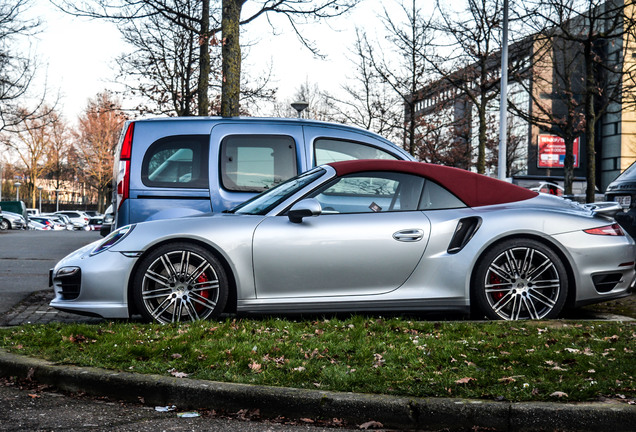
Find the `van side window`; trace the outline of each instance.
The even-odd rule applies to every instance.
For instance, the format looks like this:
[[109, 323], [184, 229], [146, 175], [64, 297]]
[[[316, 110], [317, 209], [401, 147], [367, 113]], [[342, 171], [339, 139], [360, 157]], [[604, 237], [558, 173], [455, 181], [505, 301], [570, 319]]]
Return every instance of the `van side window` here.
[[221, 143], [221, 151], [220, 170], [222, 187], [230, 191], [253, 192], [261, 192], [298, 174], [295, 143], [294, 139], [288, 136], [270, 135], [232, 135], [224, 138]]
[[315, 156], [315, 164], [316, 166], [332, 162], [363, 159], [374, 159], [397, 160], [398, 158], [382, 149], [366, 144], [351, 141], [322, 138], [318, 138], [315, 142], [314, 146]]
[[146, 186], [154, 187], [187, 188], [208, 188], [208, 151], [209, 135], [184, 135], [167, 137], [156, 141], [150, 146], [143, 159], [141, 175], [142, 181]]

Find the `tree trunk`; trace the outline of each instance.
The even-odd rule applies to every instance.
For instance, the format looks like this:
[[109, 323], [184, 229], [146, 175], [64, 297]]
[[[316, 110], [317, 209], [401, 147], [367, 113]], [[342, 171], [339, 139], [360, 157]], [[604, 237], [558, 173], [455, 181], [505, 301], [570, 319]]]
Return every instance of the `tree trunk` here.
[[241, 50], [239, 40], [239, 26], [241, 9], [243, 4], [243, 0], [222, 0], [222, 37], [223, 41], [222, 46], [222, 75], [221, 115], [225, 117], [239, 116], [240, 79], [241, 73]]
[[487, 136], [487, 132], [485, 98], [482, 98], [481, 102], [478, 108], [479, 122], [478, 150], [477, 171], [480, 174], [485, 174], [485, 156]]
[[565, 149], [564, 170], [564, 190], [566, 195], [572, 195], [572, 189], [574, 174], [574, 162], [573, 145], [575, 138], [568, 134], [568, 138], [564, 138]]
[[586, 65], [586, 80], [585, 84], [586, 88], [585, 97], [585, 118], [586, 122], [585, 126], [586, 136], [587, 160], [587, 165], [586, 169], [587, 177], [586, 202], [591, 203], [595, 201], [596, 170], [595, 135], [595, 125], [596, 119], [595, 104], [595, 100], [594, 96], [597, 91], [595, 83], [594, 64], [592, 58], [591, 46], [587, 43], [584, 50]]
[[198, 116], [205, 116], [209, 115], [209, 98], [208, 93], [209, 85], [210, 63], [209, 40], [209, 17], [210, 13], [209, 8], [209, 0], [202, 0], [202, 7], [201, 26], [199, 39], [200, 47], [199, 66], [200, 72], [198, 82]]

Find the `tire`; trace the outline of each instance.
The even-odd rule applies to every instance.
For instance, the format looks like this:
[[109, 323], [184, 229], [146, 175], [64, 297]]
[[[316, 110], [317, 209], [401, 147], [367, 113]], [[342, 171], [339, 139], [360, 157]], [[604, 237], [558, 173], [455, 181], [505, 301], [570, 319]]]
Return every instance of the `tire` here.
[[162, 323], [202, 320], [218, 317], [224, 310], [228, 296], [228, 282], [224, 269], [216, 257], [204, 248], [190, 243], [173, 243], [162, 246], [143, 257], [135, 273], [133, 285], [133, 298], [137, 309], [146, 320]]
[[11, 226], [9, 222], [5, 219], [2, 219], [0, 222], [0, 230], [6, 230], [11, 228]]
[[546, 319], [556, 318], [564, 307], [567, 298], [568, 286], [567, 272], [561, 260], [554, 251], [542, 243], [529, 239], [511, 239], [495, 245], [485, 253], [478, 263], [472, 285], [472, 293], [478, 309], [488, 318], [497, 320]]

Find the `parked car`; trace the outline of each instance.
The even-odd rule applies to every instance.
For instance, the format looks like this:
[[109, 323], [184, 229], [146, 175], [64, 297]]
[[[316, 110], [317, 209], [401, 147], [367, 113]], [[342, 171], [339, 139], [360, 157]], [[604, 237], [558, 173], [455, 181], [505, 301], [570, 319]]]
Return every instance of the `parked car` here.
[[58, 263], [49, 276], [56, 296], [49, 304], [61, 310], [124, 319], [137, 312], [150, 321], [169, 322], [217, 317], [222, 311], [257, 312], [296, 312], [437, 310], [474, 311], [493, 319], [540, 319], [557, 317], [565, 306], [577, 306], [626, 296], [634, 286], [636, 245], [631, 237], [626, 236], [611, 216], [621, 208], [615, 204], [585, 206], [460, 169], [407, 161], [368, 160], [331, 163], [311, 170], [268, 190], [227, 213], [132, 224], [118, 229], [102, 240], [80, 249]]
[[[583, 177], [574, 177], [572, 185], [572, 194], [568, 195], [564, 193], [564, 177], [554, 176], [526, 175], [519, 175], [512, 178], [513, 183], [531, 190], [563, 197], [579, 203], [587, 203], [586, 199], [587, 179]], [[594, 201], [599, 202], [605, 201], [603, 194], [596, 189]]]
[[100, 231], [102, 226], [103, 216], [95, 216], [97, 217], [92, 217], [89, 219], [88, 226], [88, 230], [95, 231]]
[[31, 208], [27, 208], [26, 210], [28, 215], [31, 216], [36, 216], [40, 214], [39, 209]]
[[60, 215], [64, 215], [68, 217], [73, 225], [73, 228], [77, 230], [88, 230], [88, 224], [90, 217], [84, 213], [80, 211], [60, 211], [53, 214]]
[[28, 222], [28, 229], [32, 230], [47, 231], [53, 230], [53, 229], [52, 225], [46, 224], [46, 223], [30, 219]]
[[26, 208], [26, 206], [23, 201], [0, 201], [0, 207], [4, 211], [6, 211], [21, 215], [24, 219], [28, 221], [28, 214]]
[[42, 216], [30, 216], [30, 221], [35, 221], [50, 227], [53, 230], [62, 230], [66, 229], [66, 224], [58, 219], [53, 219], [52, 217]]
[[3, 210], [2, 215], [2, 219], [0, 222], [0, 229], [4, 230], [9, 229], [27, 229], [27, 222], [22, 215], [7, 211]]
[[616, 219], [627, 232], [634, 238], [636, 238], [636, 163], [633, 163], [612, 182], [608, 186], [605, 193], [605, 200], [619, 203], [623, 209], [624, 213], [617, 215]]
[[70, 219], [66, 215], [60, 214], [49, 213], [45, 213], [41, 216], [44, 216], [60, 223], [63, 224], [65, 230], [73, 230], [74, 226]]
[[113, 204], [110, 204], [105, 211], [101, 226], [100, 231], [101, 236], [106, 236], [111, 232], [111, 228], [114, 220]]
[[83, 212], [89, 216], [89, 217], [93, 218], [94, 217], [98, 217], [103, 215], [97, 211], [93, 210], [86, 210]]
[[317, 165], [338, 160], [359, 159], [384, 159], [413, 160], [409, 154], [380, 136], [362, 129], [339, 124], [297, 119], [228, 118], [197, 117], [193, 118], [162, 118], [132, 121], [125, 124], [118, 146], [114, 166], [113, 192], [114, 226], [119, 227], [132, 223], [227, 210], [255, 195]]

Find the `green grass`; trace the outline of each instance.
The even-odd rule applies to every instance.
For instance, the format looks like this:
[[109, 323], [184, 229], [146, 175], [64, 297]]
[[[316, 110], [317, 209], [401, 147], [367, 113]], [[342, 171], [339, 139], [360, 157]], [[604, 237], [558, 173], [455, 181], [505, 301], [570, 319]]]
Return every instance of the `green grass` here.
[[399, 395], [414, 397], [467, 397], [517, 401], [540, 400], [583, 401], [603, 398], [634, 399], [636, 366], [634, 359], [636, 323], [546, 321], [542, 322], [422, 322], [403, 319], [355, 316], [348, 319], [323, 319], [316, 321], [297, 321], [277, 318], [232, 320], [163, 326], [130, 323], [29, 325], [0, 330], [0, 345], [11, 352], [42, 358], [58, 363], [209, 380], [327, 390]]

